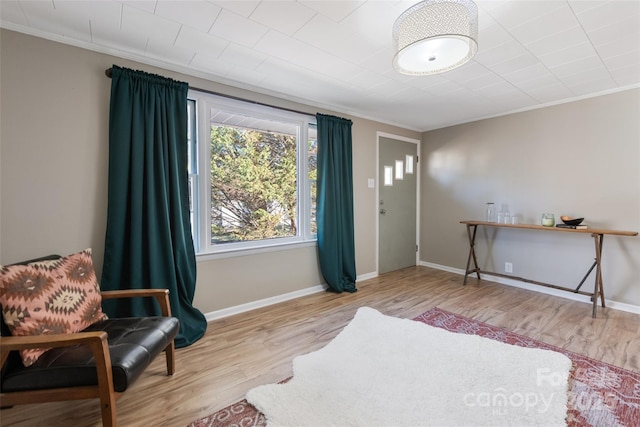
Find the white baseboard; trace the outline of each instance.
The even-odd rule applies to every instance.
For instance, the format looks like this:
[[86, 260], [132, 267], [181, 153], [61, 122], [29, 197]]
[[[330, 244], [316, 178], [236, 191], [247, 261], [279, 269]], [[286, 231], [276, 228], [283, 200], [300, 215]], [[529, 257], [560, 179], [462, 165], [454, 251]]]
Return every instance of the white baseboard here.
[[[308, 288], [280, 295], [235, 306], [207, 313], [205, 315], [207, 322], [223, 318], [297, 298], [304, 296], [326, 291], [326, 285], [317, 285]], [[519, 288], [581, 302], [591, 304], [591, 300], [588, 296], [546, 287], [531, 284], [517, 280], [488, 275], [481, 275], [481, 279]], [[640, 306], [605, 299], [607, 306], [614, 309], [633, 313], [640, 314]], [[449, 272], [463, 276], [465, 270], [442, 265], [421, 261], [419, 265]], [[358, 276], [356, 282], [370, 279], [378, 276], [378, 272], [370, 272]]]
[[356, 283], [362, 281], [374, 278], [378, 276], [378, 273], [376, 272], [369, 272], [371, 273], [367, 273], [357, 276], [356, 281]]
[[638, 314], [640, 314], [640, 306], [609, 300], [605, 298], [605, 301], [607, 305], [607, 307], [619, 310], [633, 313]]
[[[292, 292], [247, 303], [207, 313], [205, 315], [207, 322], [223, 318], [253, 310], [304, 296], [326, 291], [327, 286], [323, 284]], [[356, 278], [356, 282], [362, 281], [372, 278], [377, 277], [377, 272], [362, 274]]]
[[[528, 283], [513, 279], [490, 275], [481, 275], [481, 280], [486, 280], [519, 288], [559, 297], [571, 300], [593, 304], [589, 296], [546, 287]], [[640, 306], [610, 300], [605, 298], [605, 302], [607, 307], [636, 314], [640, 314]], [[419, 265], [458, 274], [462, 276], [465, 274], [465, 270], [423, 261], [420, 261]]]
[[322, 285], [317, 285], [311, 287], [296, 291], [255, 301], [207, 313], [205, 315], [207, 322], [227, 317], [260, 308], [308, 295], [326, 291], [326, 286]]

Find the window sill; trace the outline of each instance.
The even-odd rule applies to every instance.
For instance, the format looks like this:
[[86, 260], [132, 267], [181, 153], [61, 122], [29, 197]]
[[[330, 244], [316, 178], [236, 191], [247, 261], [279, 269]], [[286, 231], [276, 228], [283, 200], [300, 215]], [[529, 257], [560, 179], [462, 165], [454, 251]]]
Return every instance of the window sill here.
[[317, 246], [317, 239], [300, 242], [293, 242], [276, 244], [247, 248], [239, 248], [227, 250], [222, 250], [214, 252], [202, 253], [196, 254], [196, 261], [200, 262], [219, 259], [244, 256], [273, 252], [295, 249], [309, 247], [313, 247]]

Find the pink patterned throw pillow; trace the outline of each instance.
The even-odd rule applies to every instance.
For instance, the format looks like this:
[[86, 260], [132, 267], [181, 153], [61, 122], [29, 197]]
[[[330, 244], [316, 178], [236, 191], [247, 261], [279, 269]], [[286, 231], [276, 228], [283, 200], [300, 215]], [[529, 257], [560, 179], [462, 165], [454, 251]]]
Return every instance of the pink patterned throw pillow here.
[[[81, 331], [93, 323], [108, 318], [101, 310], [101, 296], [92, 261], [92, 253], [90, 249], [55, 260], [36, 262], [25, 265], [3, 266], [0, 270], [0, 301], [3, 318], [13, 336], [29, 336], [47, 334], [75, 333]], [[31, 366], [47, 349], [33, 349], [20, 351], [24, 366]]]

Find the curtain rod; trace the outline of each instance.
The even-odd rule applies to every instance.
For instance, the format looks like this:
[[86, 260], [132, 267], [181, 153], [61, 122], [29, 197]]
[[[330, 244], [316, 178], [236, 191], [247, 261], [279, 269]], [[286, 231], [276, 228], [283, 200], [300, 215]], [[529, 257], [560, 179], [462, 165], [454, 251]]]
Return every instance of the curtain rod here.
[[[195, 87], [189, 85], [189, 89], [205, 93], [239, 101], [251, 103], [256, 105], [268, 107], [304, 115], [309, 116], [315, 117], [316, 113], [310, 113], [288, 108], [276, 106], [240, 97], [235, 96], [212, 91]], [[108, 78], [112, 78], [112, 68], [105, 69], [105, 74]]]

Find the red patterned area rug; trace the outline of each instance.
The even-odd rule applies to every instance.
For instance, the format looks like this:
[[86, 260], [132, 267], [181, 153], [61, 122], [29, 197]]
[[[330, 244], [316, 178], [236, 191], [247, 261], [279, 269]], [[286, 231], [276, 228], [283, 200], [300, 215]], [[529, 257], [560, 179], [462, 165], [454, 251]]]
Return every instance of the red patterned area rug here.
[[[565, 355], [573, 362], [569, 380], [569, 392], [567, 426], [614, 426], [631, 427], [640, 426], [640, 374], [605, 363], [481, 322], [451, 313], [436, 307], [415, 318], [415, 320], [453, 332], [472, 335], [477, 335], [506, 343], [529, 348], [538, 348], [556, 351]], [[204, 418], [192, 422], [188, 427], [225, 427], [266, 426], [266, 418], [244, 399]]]

